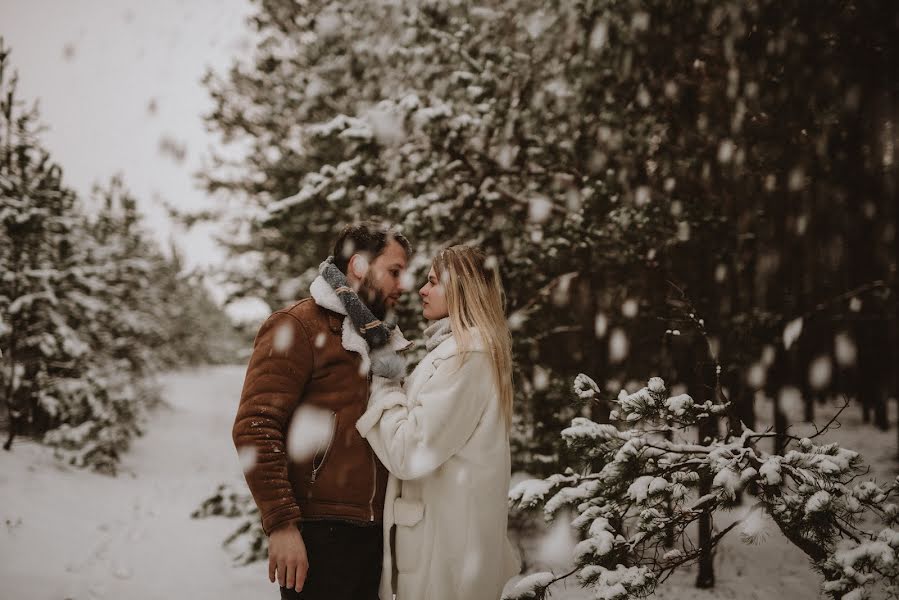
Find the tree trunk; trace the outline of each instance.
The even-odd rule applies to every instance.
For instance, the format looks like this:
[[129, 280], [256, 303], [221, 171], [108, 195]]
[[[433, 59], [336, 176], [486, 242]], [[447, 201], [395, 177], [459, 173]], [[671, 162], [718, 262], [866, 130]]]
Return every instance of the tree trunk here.
[[786, 436], [786, 430], [788, 425], [788, 421], [786, 415], [782, 409], [779, 396], [776, 396], [773, 401], [774, 405], [774, 416], [775, 446], [774, 453], [783, 456], [787, 441]]
[[[703, 512], [698, 521], [698, 543], [700, 550], [696, 588], [705, 589], [713, 587], [715, 582], [713, 558], [713, 524], [711, 512]], [[714, 389], [710, 392], [709, 383], [715, 380], [702, 377], [708, 369], [709, 364], [702, 358], [694, 373], [694, 380], [690, 389], [694, 399], [703, 404], [706, 400], [716, 401]], [[717, 436], [717, 417], [711, 416], [700, 422], [698, 430], [698, 443], [703, 444], [707, 438]], [[711, 473], [700, 473], [698, 492], [701, 497], [711, 492], [712, 482]], [[708, 355], [696, 353], [699, 357], [704, 357]], [[710, 365], [713, 370], [715, 365]]]
[[7, 384], [4, 396], [4, 402], [9, 417], [8, 428], [9, 426], [8, 437], [3, 447], [6, 451], [10, 451], [14, 439], [18, 431], [19, 419], [14, 408], [15, 394], [15, 363], [14, 358], [16, 354], [17, 346], [16, 342], [17, 338], [14, 334], [10, 340], [8, 351], [5, 357], [8, 367]]
[[[712, 533], [713, 525], [711, 512], [703, 512], [698, 521], [698, 543], [700, 547], [700, 553], [698, 561], [698, 572], [695, 587], [704, 589], [713, 587], [715, 581], [713, 560], [714, 556], [712, 542]], [[712, 479], [709, 474], [701, 474], [698, 493], [702, 496], [711, 492]], [[706, 432], [702, 431], [703, 427], [700, 427], [700, 444]], [[711, 417], [708, 421], [712, 421]]]

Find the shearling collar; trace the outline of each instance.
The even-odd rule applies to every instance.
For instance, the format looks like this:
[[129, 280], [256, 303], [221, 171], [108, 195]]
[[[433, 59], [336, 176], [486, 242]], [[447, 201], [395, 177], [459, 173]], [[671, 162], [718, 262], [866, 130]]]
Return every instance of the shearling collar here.
[[[346, 350], [358, 353], [363, 360], [359, 371], [364, 374], [368, 374], [370, 370], [370, 361], [368, 344], [359, 332], [354, 327], [340, 298], [328, 282], [322, 276], [318, 276], [311, 285], [310, 290], [311, 295], [317, 305], [339, 314], [344, 315], [341, 338], [342, 345]], [[405, 339], [399, 327], [394, 327], [387, 345], [396, 352], [400, 352], [409, 348], [413, 344]]]

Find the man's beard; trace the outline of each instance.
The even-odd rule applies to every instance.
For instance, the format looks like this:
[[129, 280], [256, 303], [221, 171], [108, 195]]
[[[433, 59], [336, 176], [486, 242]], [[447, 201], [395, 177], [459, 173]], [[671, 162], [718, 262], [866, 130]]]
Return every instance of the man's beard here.
[[387, 298], [375, 285], [371, 268], [362, 281], [359, 290], [358, 295], [377, 319], [384, 321], [387, 315], [388, 310], [386, 302]]

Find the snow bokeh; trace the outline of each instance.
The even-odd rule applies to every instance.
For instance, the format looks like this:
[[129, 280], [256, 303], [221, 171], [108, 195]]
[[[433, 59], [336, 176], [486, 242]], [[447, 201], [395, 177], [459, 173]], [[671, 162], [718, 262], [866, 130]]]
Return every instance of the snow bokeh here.
[[273, 341], [273, 349], [279, 353], [283, 353], [289, 350], [292, 346], [294, 342], [294, 329], [290, 322], [285, 321], [277, 325]]
[[335, 414], [330, 411], [303, 403], [296, 411], [292, 417], [287, 436], [287, 453], [293, 461], [300, 462], [308, 461], [319, 451], [325, 451], [335, 432]]
[[616, 327], [612, 330], [609, 341], [609, 360], [614, 363], [621, 362], [626, 359], [629, 353], [630, 346], [629, 339], [624, 329]]
[[539, 541], [536, 559], [545, 567], [561, 569], [570, 564], [573, 551], [578, 542], [575, 533], [570, 524], [570, 518], [565, 518], [565, 515], [559, 515], [543, 538]]
[[245, 446], [238, 449], [238, 458], [241, 468], [244, 473], [248, 473], [256, 465], [257, 455], [257, 449], [253, 446]]

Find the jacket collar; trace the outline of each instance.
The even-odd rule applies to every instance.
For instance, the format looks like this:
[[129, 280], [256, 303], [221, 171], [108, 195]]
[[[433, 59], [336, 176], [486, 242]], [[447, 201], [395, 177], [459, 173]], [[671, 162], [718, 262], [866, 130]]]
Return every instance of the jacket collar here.
[[342, 315], [346, 316], [347, 312], [342, 302], [337, 294], [331, 286], [320, 274], [311, 284], [310, 291], [312, 297], [317, 305]]
[[[340, 298], [331, 286], [322, 276], [318, 276], [311, 285], [310, 294], [317, 305], [321, 307], [344, 316], [341, 337], [342, 346], [349, 351], [355, 352], [361, 356], [362, 360], [359, 371], [364, 374], [368, 373], [370, 369], [369, 347], [362, 335], [356, 330]], [[395, 327], [391, 334], [388, 346], [396, 352], [404, 351], [413, 344], [405, 339], [399, 327]]]

